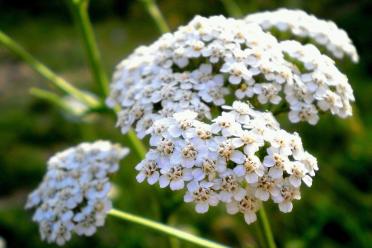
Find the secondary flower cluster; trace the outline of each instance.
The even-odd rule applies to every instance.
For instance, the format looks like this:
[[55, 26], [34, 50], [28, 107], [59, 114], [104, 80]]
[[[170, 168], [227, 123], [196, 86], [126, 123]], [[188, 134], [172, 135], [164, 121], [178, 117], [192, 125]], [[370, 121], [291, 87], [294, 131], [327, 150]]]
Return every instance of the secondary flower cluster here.
[[312, 124], [317, 124], [319, 111], [328, 111], [342, 117], [351, 115], [350, 101], [354, 100], [352, 90], [346, 77], [335, 66], [330, 58], [321, 54], [315, 46], [290, 41], [280, 42], [272, 35], [263, 31], [259, 25], [220, 16], [205, 18], [197, 16], [187, 25], [179, 28], [176, 32], [166, 34], [149, 46], [142, 46], [119, 64], [113, 78], [110, 95], [106, 103], [111, 107], [119, 106], [121, 110], [118, 115], [118, 125], [124, 134], [133, 126], [140, 138], [145, 137], [145, 132], [157, 119], [170, 116], [184, 110], [191, 110], [198, 113], [198, 119], [211, 118], [211, 108], [225, 104], [225, 100], [233, 95], [242, 100], [249, 100], [256, 108], [266, 109], [282, 102], [293, 111], [289, 115], [291, 122], [306, 121]]
[[265, 30], [269, 30], [275, 28], [281, 32], [289, 32], [294, 36], [301, 39], [310, 38], [312, 41], [328, 50], [329, 53], [337, 59], [341, 59], [345, 56], [349, 57], [354, 62], [358, 62], [359, 58], [355, 47], [346, 32], [342, 29], [338, 28], [334, 22], [320, 19], [301, 10], [278, 9], [280, 10], [260, 12], [248, 15], [245, 19], [248, 23], [255, 23], [260, 25]]
[[48, 170], [42, 182], [37, 189], [30, 194], [25, 208], [36, 208], [33, 220], [39, 224], [39, 230], [42, 239], [50, 243], [55, 243], [62, 245], [71, 238], [73, 231], [79, 235], [91, 236], [96, 232], [96, 228], [103, 225], [107, 213], [111, 207], [111, 200], [107, 197], [111, 186], [109, 179], [109, 175], [117, 171], [119, 167], [118, 163], [128, 153], [128, 149], [117, 146], [105, 141], [99, 141], [92, 143], [83, 143], [75, 147], [70, 148], [51, 157], [48, 162]]
[[196, 204], [195, 208], [198, 213], [203, 213], [208, 211], [209, 206], [215, 206], [220, 202], [226, 203], [227, 212], [233, 214], [240, 212], [244, 214], [245, 220], [249, 224], [256, 220], [256, 212], [260, 207], [261, 201], [273, 200], [282, 212], [290, 212], [292, 208], [292, 201], [301, 198], [299, 189], [302, 181], [309, 187], [312, 183], [312, 177], [318, 169], [316, 158], [304, 151], [301, 140], [297, 133], [291, 134], [281, 129], [271, 113], [255, 111], [246, 103], [235, 101], [232, 106], [224, 106], [225, 111], [209, 124], [197, 120], [197, 113], [190, 111], [179, 112], [170, 117], [157, 120], [149, 130], [151, 148], [143, 161], [135, 167], [138, 172], [137, 179], [140, 183], [146, 180], [150, 185], [159, 182], [161, 188], [168, 187], [172, 190], [180, 190], [186, 186], [187, 190], [184, 196], [185, 202], [192, 202]]
[[353, 91], [346, 76], [340, 72], [334, 64], [333, 60], [326, 56], [321, 54], [317, 48], [311, 44], [303, 45], [296, 41], [284, 41], [279, 44], [283, 52], [294, 61], [294, 64], [299, 62], [299, 66], [295, 66], [294, 70], [297, 70], [293, 77], [293, 81], [284, 86], [285, 98], [289, 105], [290, 111], [288, 116], [290, 121], [294, 123], [301, 121], [306, 121], [313, 125], [317, 123], [319, 118], [318, 114], [318, 110], [325, 111], [329, 111], [334, 115], [344, 118], [352, 115], [352, 109], [350, 102], [355, 101]]

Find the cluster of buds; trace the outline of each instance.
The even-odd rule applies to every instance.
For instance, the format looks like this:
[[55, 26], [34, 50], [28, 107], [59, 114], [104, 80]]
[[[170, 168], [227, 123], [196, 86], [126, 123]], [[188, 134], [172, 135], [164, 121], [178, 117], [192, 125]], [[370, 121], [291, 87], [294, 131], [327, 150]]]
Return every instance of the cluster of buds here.
[[352, 115], [350, 102], [354, 101], [353, 93], [346, 76], [337, 69], [332, 59], [321, 53], [318, 48], [310, 44], [306, 45], [293, 41], [279, 41], [270, 33], [263, 30], [259, 24], [218, 16], [207, 18], [197, 16], [189, 24], [181, 27], [173, 33], [167, 33], [149, 46], [142, 46], [119, 64], [113, 78], [110, 95], [106, 103], [111, 107], [120, 107], [117, 124], [125, 134], [132, 126], [140, 138], [144, 137], [147, 129], [157, 120], [185, 110], [190, 110], [198, 113], [198, 119], [212, 119], [211, 109], [217, 106], [222, 106], [232, 95], [241, 100], [248, 100], [258, 109], [264, 110], [271, 109], [275, 104], [290, 110], [289, 120], [294, 123], [302, 121], [315, 125], [319, 118], [319, 111], [328, 111], [341, 117]]
[[150, 185], [158, 182], [161, 188], [168, 187], [172, 190], [179, 190], [187, 188], [184, 198], [185, 202], [194, 202], [196, 211], [204, 214], [211, 206], [215, 206], [220, 202], [226, 204], [228, 214], [242, 212], [248, 225], [256, 220], [256, 212], [260, 207], [261, 201], [273, 200], [282, 212], [290, 212], [293, 206], [291, 201], [300, 199], [300, 187], [303, 181], [309, 187], [312, 183], [312, 177], [318, 169], [316, 158], [311, 155], [303, 149], [301, 139], [297, 133], [291, 134], [282, 129], [271, 113], [253, 110], [251, 106], [243, 102], [235, 101], [232, 106], [223, 106], [225, 111], [210, 123], [201, 122], [197, 119], [197, 113], [192, 111], [183, 111], [175, 114], [171, 117], [164, 118], [157, 120], [149, 130], [151, 148], [143, 161], [135, 167], [138, 172], [137, 179], [140, 183], [146, 180]]
[[103, 225], [107, 213], [111, 208], [111, 200], [107, 197], [111, 186], [108, 177], [119, 169], [119, 161], [128, 154], [128, 149], [113, 145], [109, 142], [103, 141], [98, 141], [93, 143], [83, 143], [75, 147], [70, 148], [55, 155], [49, 159], [47, 172], [38, 188], [30, 194], [25, 208], [36, 208], [33, 220], [39, 224], [39, 229], [41, 238], [49, 243], [55, 243], [62, 245], [71, 238], [71, 233], [76, 233], [79, 235], [91, 236], [96, 232], [96, 228]]

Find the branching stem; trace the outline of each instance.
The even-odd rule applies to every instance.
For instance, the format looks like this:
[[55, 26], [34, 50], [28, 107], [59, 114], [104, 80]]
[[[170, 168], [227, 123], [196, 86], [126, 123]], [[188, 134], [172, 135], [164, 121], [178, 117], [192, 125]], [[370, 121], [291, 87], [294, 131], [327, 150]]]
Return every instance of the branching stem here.
[[152, 229], [169, 235], [192, 243], [201, 247], [214, 248], [227, 248], [227, 246], [222, 245], [206, 239], [201, 238], [189, 233], [180, 230], [167, 225], [138, 216], [118, 210], [112, 209], [109, 213], [109, 215], [131, 222], [147, 227]]
[[93, 28], [89, 18], [88, 10], [89, 0], [68, 0], [75, 24], [78, 29], [82, 39], [82, 43], [85, 48], [89, 64], [93, 78], [96, 83], [99, 87], [101, 95], [104, 99], [108, 95], [109, 89], [107, 76], [102, 65], [101, 61], [100, 54], [96, 40], [94, 34]]
[[91, 108], [95, 108], [101, 104], [94, 98], [90, 95], [85, 93], [74, 86], [62, 78], [57, 75], [51, 70], [42, 63], [36, 59], [15, 41], [0, 30], [0, 43], [26, 63], [36, 72], [51, 82], [55, 86], [64, 92], [74, 97]]

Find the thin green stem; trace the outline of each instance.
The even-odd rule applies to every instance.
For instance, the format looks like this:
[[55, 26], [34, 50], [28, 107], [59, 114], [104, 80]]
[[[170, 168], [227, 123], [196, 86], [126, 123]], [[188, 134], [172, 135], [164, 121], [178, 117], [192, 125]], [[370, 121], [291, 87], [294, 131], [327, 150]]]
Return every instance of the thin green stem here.
[[260, 226], [260, 223], [255, 223], [254, 226], [255, 226], [256, 242], [258, 243], [258, 247], [264, 247], [266, 246], [265, 243], [266, 242], [263, 236], [263, 233]]
[[30, 90], [30, 94], [36, 97], [44, 100], [56, 105], [57, 106], [65, 110], [70, 111], [72, 110], [65, 104], [65, 103], [61, 98], [60, 96], [52, 92], [45, 90], [37, 88], [31, 88]]
[[47, 67], [36, 59], [15, 41], [0, 30], [0, 44], [4, 45], [5, 47], [29, 65], [30, 65], [33, 70], [48, 80], [55, 86], [64, 92], [74, 97], [92, 108], [98, 107], [99, 103], [95, 98], [83, 92], [62, 78], [57, 75], [53, 72]]
[[177, 229], [151, 220], [145, 219], [145, 218], [128, 213], [114, 209], [112, 209], [108, 214], [115, 217], [135, 223], [152, 229], [169, 235], [189, 242], [202, 247], [215, 248], [225, 248], [228, 247], [196, 236], [186, 232]]
[[48, 102], [57, 106], [61, 109], [71, 114], [76, 117], [82, 117], [91, 110], [93, 110], [94, 109], [89, 109], [89, 107], [80, 102], [83, 106], [78, 106], [78, 108], [75, 104], [71, 103], [71, 101], [76, 99], [71, 99], [63, 97], [60, 96], [52, 92], [38, 88], [31, 88], [30, 90], [30, 94], [38, 98]]
[[242, 13], [239, 7], [235, 1], [236, 0], [221, 0], [229, 16], [236, 17], [242, 17], [243, 14]]
[[[74, 18], [75, 23], [81, 33], [83, 44], [85, 48], [87, 56], [90, 66], [92, 74], [94, 77], [96, 82], [100, 87], [101, 95], [104, 99], [108, 94], [109, 89], [107, 77], [105, 73], [102, 65], [100, 61], [100, 55], [99, 51], [98, 46], [95, 39], [94, 34], [93, 28], [89, 19], [88, 8], [89, 0], [68, 0], [69, 5]], [[129, 139], [140, 158], [143, 159], [146, 153], [146, 148], [142, 142], [137, 137], [134, 131], [130, 130], [128, 134]]]
[[155, 2], [155, 0], [141, 0], [144, 4], [147, 10], [155, 22], [160, 32], [163, 33], [169, 32], [170, 30], [166, 22], [157, 5]]
[[271, 229], [269, 221], [267, 217], [265, 209], [263, 204], [259, 210], [259, 224], [261, 228], [263, 234], [267, 243], [267, 247], [270, 248], [276, 248], [276, 246]]
[[169, 241], [171, 248], [180, 248], [181, 246], [179, 240], [179, 239], [172, 237], [169, 239]]
[[83, 46], [84, 44], [85, 49], [92, 75], [96, 83], [99, 87], [101, 95], [104, 99], [108, 95], [109, 89], [107, 76], [103, 68], [100, 57], [100, 53], [98, 47], [94, 34], [93, 28], [89, 18], [88, 10], [89, 0], [67, 0], [70, 6], [71, 11], [74, 18], [75, 25], [76, 25], [81, 35]]
[[134, 148], [140, 158], [143, 159], [145, 156], [147, 152], [147, 150], [145, 146], [141, 140], [137, 137], [135, 132], [131, 129], [128, 133], [128, 137]]

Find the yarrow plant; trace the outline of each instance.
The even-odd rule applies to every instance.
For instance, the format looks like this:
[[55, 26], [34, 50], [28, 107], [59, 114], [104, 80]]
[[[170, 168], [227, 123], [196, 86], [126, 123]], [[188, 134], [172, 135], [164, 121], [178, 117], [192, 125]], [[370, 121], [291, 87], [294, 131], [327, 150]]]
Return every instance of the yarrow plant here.
[[[48, 100], [76, 115], [107, 110], [107, 106], [117, 113], [117, 125], [123, 134], [127, 134], [142, 161], [135, 166], [137, 182], [144, 182], [177, 191], [183, 189], [185, 202], [193, 202], [197, 213], [206, 213], [211, 206], [224, 205], [229, 214], [242, 213], [247, 224], [255, 222], [259, 213], [268, 247], [274, 248], [275, 244], [263, 206], [264, 202], [271, 200], [278, 205], [280, 211], [287, 213], [293, 209], [293, 201], [301, 198], [300, 185], [310, 186], [318, 168], [317, 159], [304, 149], [299, 133], [290, 133], [282, 129], [274, 116], [286, 112], [291, 123], [306, 122], [314, 126], [319, 120], [319, 113], [326, 112], [344, 118], [352, 115], [353, 91], [346, 76], [337, 67], [336, 61], [324, 54], [323, 50], [335, 59], [349, 58], [354, 62], [358, 62], [358, 54], [346, 32], [339, 28], [332, 22], [319, 19], [302, 11], [281, 9], [276, 11], [251, 14], [242, 19], [227, 18], [222, 16], [203, 17], [197, 16], [187, 24], [178, 28], [174, 33], [167, 32], [151, 45], [139, 47], [118, 65], [109, 87], [101, 64], [87, 12], [88, 0], [74, 0], [69, 3], [77, 25], [82, 34], [94, 79], [100, 87], [100, 98], [80, 90], [55, 74], [29, 54], [4, 33], [0, 32], [0, 42], [31, 65], [33, 69], [49, 80], [67, 95], [64, 99], [53, 93], [35, 88], [33, 94]], [[71, 238], [72, 233], [89, 236], [96, 232], [96, 228], [103, 225], [107, 214], [149, 227], [204, 247], [220, 248], [224, 246], [147, 219], [114, 209], [108, 195], [111, 186], [109, 176], [119, 169], [119, 162], [129, 150], [102, 140], [92, 143], [84, 143], [61, 152], [50, 158], [46, 175], [37, 189], [29, 195], [26, 207], [36, 209], [33, 220], [38, 223], [42, 240], [62, 245]], [[144, 4], [162, 31], [169, 29], [153, 1], [145, 0]], [[149, 139], [149, 151], [138, 139]], [[74, 104], [67, 104], [66, 99], [73, 99]]]
[[55, 243], [62, 245], [71, 238], [71, 234], [75, 233], [79, 235], [91, 236], [96, 232], [96, 228], [104, 225], [105, 218], [112, 205], [111, 201], [108, 196], [111, 185], [108, 177], [119, 169], [119, 161], [128, 154], [129, 150], [105, 141], [98, 141], [93, 143], [83, 143], [75, 147], [70, 148], [51, 157], [48, 162], [47, 172], [38, 188], [30, 194], [25, 208], [36, 208], [33, 220], [39, 224], [40, 235], [42, 239], [50, 243]]

